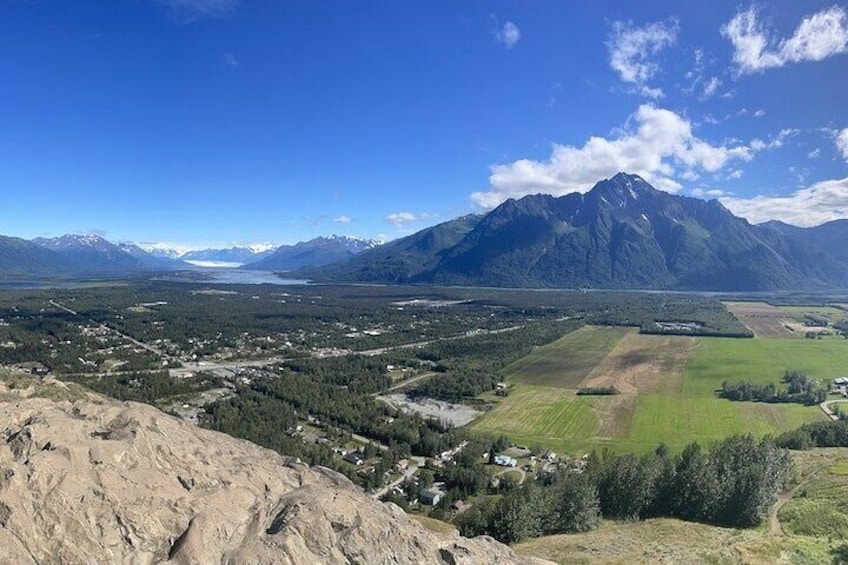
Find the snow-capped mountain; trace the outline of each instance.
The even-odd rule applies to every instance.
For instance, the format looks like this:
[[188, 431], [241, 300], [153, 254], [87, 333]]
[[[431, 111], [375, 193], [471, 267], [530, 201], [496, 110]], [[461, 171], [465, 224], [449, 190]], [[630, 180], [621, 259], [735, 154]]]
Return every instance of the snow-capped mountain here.
[[278, 247], [274, 243], [254, 243], [243, 245], [236, 244], [226, 248], [199, 248], [159, 242], [146, 242], [138, 245], [142, 249], [153, 256], [183, 261], [196, 266], [213, 267], [236, 267], [262, 259], [270, 255]]
[[217, 263], [221, 266], [239, 266], [260, 260], [272, 254], [275, 248], [260, 250], [263, 247], [241, 246], [235, 246], [225, 249], [207, 249], [191, 251], [179, 257], [180, 259], [189, 263], [201, 266], [216, 266]]
[[118, 246], [97, 235], [83, 235], [69, 234], [54, 238], [37, 238], [32, 242], [56, 253], [77, 270], [84, 272], [112, 272], [140, 270], [146, 268], [144, 262], [123, 250]]
[[270, 255], [264, 259], [245, 265], [246, 268], [261, 270], [286, 271], [307, 267], [316, 267], [346, 261], [362, 252], [375, 247], [381, 243], [376, 240], [369, 240], [348, 236], [331, 235], [327, 237], [320, 237], [293, 245], [283, 245]]

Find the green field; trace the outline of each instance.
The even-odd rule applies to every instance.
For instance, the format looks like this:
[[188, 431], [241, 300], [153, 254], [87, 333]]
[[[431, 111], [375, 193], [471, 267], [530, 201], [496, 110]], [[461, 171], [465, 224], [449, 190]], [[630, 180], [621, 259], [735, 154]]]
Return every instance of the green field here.
[[506, 367], [502, 372], [507, 381], [516, 380], [524, 384], [565, 388], [575, 388], [579, 382], [588, 375], [609, 352], [618, 340], [625, 334], [634, 330], [626, 328], [614, 328], [585, 326], [550, 344], [536, 348], [532, 353]]
[[[473, 425], [476, 430], [507, 435], [517, 442], [527, 445], [539, 444], [564, 452], [579, 453], [592, 448], [608, 447], [616, 451], [646, 452], [661, 442], [679, 450], [692, 441], [707, 443], [730, 435], [750, 432], [759, 436], [780, 433], [807, 422], [826, 418], [818, 408], [792, 404], [768, 404], [726, 401], [715, 394], [724, 381], [779, 382], [785, 370], [800, 370], [818, 378], [829, 379], [848, 372], [848, 340], [832, 340], [699, 338], [687, 349], [660, 336], [643, 336], [622, 328], [585, 327], [547, 346], [539, 348], [525, 358], [507, 367], [503, 376], [514, 385], [511, 395], [498, 401], [495, 407]], [[618, 368], [618, 373], [604, 378], [618, 378], [629, 386], [629, 393], [612, 396], [576, 396], [576, 389], [585, 378], [594, 381], [604, 369]], [[632, 367], [620, 361], [632, 357], [640, 362]], [[651, 380], [644, 376], [652, 371], [657, 374]], [[678, 360], [677, 369], [667, 359]]]
[[801, 322], [805, 321], [805, 315], [810, 314], [824, 318], [833, 323], [838, 322], [848, 316], [848, 312], [844, 310], [831, 306], [779, 306], [778, 308], [786, 313], [793, 318]]

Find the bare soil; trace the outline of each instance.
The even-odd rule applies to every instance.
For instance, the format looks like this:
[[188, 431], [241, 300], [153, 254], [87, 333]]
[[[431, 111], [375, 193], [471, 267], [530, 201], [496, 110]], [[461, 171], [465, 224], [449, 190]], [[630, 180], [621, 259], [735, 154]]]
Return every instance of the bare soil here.
[[579, 385], [579, 388], [600, 387], [614, 387], [622, 394], [636, 394], [640, 392], [678, 392], [682, 390], [684, 366], [696, 343], [695, 338], [683, 336], [656, 336], [631, 333], [624, 336], [609, 353], [587, 376]]
[[735, 316], [754, 333], [755, 337], [772, 338], [803, 337], [803, 333], [799, 333], [789, 328], [796, 323], [787, 313], [776, 307], [769, 304], [756, 302], [726, 302], [725, 305], [731, 313]]

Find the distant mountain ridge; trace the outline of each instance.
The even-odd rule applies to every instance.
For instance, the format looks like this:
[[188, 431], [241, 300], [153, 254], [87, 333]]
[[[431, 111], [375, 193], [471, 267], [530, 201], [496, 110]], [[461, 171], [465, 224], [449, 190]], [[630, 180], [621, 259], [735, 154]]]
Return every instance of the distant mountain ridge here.
[[284, 245], [277, 248], [274, 252], [262, 259], [245, 265], [249, 269], [276, 271], [290, 271], [306, 267], [318, 267], [331, 264], [347, 262], [355, 256], [367, 250], [377, 247], [380, 243], [375, 240], [367, 240], [349, 236], [332, 235], [327, 237], [320, 237], [293, 245]]
[[196, 264], [206, 262], [212, 262], [229, 263], [242, 265], [258, 261], [274, 253], [274, 249], [258, 251], [246, 246], [233, 246], [233, 247], [222, 249], [209, 249], [190, 251], [179, 256], [179, 259], [183, 261]]
[[734, 215], [715, 200], [707, 201], [658, 191], [638, 176], [622, 173], [598, 183], [587, 194], [570, 194], [559, 198], [540, 194], [507, 201], [482, 217], [465, 217], [442, 224], [363, 253], [345, 265], [303, 271], [317, 281], [408, 283], [509, 287], [618, 288], [738, 291], [839, 288], [848, 287], [848, 261], [843, 254], [815, 243], [820, 230], [813, 227], [805, 238], [766, 226], [755, 226]]
[[329, 236], [278, 248], [268, 244], [238, 246], [222, 249], [188, 250], [171, 249], [160, 244], [144, 244], [147, 249], [130, 242], [113, 243], [97, 235], [68, 234], [53, 238], [40, 238], [30, 241], [19, 238], [0, 236], [0, 278], [5, 280], [119, 276], [138, 274], [154, 271], [168, 271], [190, 269], [199, 266], [217, 266], [236, 267], [274, 257], [273, 261], [257, 269], [288, 270], [294, 268], [320, 266], [328, 263], [345, 260], [364, 250], [374, 248], [379, 242], [347, 236]]
[[145, 262], [138, 257], [132, 255], [118, 246], [97, 235], [81, 235], [69, 234], [54, 238], [37, 238], [32, 242], [53, 252], [62, 258], [64, 262], [70, 265], [73, 272], [87, 273], [126, 272], [141, 270], [146, 268]]

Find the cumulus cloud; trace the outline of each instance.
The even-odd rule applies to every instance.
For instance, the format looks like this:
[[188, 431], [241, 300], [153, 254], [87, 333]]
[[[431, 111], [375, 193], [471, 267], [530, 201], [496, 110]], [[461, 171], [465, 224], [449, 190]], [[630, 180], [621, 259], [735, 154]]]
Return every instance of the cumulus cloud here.
[[521, 33], [516, 24], [511, 21], [506, 21], [502, 27], [495, 32], [495, 38], [509, 49], [513, 48], [521, 38]]
[[185, 22], [192, 22], [198, 20], [222, 17], [228, 14], [234, 10], [239, 0], [156, 0], [162, 5], [170, 9], [177, 18]]
[[697, 188], [692, 190], [692, 195], [699, 197], [706, 197], [715, 198], [727, 196], [731, 194], [721, 189], [709, 189]]
[[401, 228], [410, 223], [418, 221], [419, 219], [416, 215], [410, 212], [396, 212], [398, 213], [393, 213], [387, 216], [384, 221], [393, 225], [397, 228]]
[[737, 13], [735, 17], [722, 27], [721, 32], [733, 45], [735, 51], [733, 59], [740, 74], [746, 74], [804, 61], [819, 61], [837, 54], [848, 52], [848, 18], [844, 9], [837, 5], [808, 16], [803, 19], [791, 37], [778, 40], [770, 36], [758, 19], [758, 11], [753, 6], [746, 11]]
[[648, 86], [648, 82], [658, 73], [659, 66], [654, 59], [664, 49], [675, 43], [679, 29], [677, 21], [673, 19], [666, 22], [655, 22], [642, 27], [636, 27], [629, 23], [617, 21], [613, 23], [611, 35], [607, 43], [610, 58], [609, 64], [623, 82], [633, 85], [643, 95], [655, 99], [663, 96], [661, 89]]
[[[541, 192], [558, 196], [573, 192], [586, 192], [599, 180], [610, 177], [621, 171], [638, 174], [659, 189], [677, 193], [682, 187], [675, 179], [677, 167], [681, 169], [680, 177], [686, 179], [697, 178], [697, 171], [715, 173], [732, 161], [751, 161], [756, 150], [741, 144], [714, 145], [694, 135], [691, 122], [671, 111], [646, 104], [639, 107], [626, 126], [611, 138], [591, 137], [582, 147], [554, 144], [549, 158], [544, 161], [525, 159], [492, 166], [488, 190], [473, 193], [470, 199], [481, 208], [490, 209], [507, 199]], [[768, 146], [764, 141], [761, 150]]]
[[796, 226], [807, 227], [815, 226], [832, 220], [848, 218], [848, 178], [836, 180], [826, 180], [807, 188], [801, 189], [787, 196], [758, 196], [751, 198], [724, 197], [719, 200], [735, 214], [743, 217], [756, 224], [770, 220], [779, 220]]
[[333, 220], [334, 223], [342, 225], [350, 224], [353, 220], [349, 216], [345, 215], [336, 216]]
[[835, 136], [835, 140], [837, 147], [841, 153], [844, 159], [848, 162], [848, 127], [838, 132], [837, 132]]

